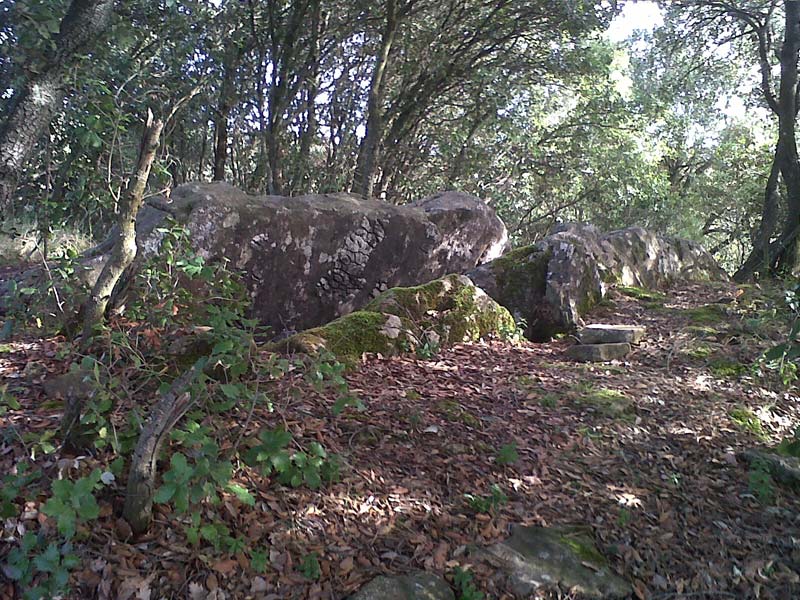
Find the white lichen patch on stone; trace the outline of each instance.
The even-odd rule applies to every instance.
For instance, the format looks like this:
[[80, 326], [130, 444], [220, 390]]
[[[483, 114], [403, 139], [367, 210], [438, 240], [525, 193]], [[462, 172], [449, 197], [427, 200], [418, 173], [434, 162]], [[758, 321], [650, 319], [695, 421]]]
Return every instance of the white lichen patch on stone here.
[[233, 227], [239, 223], [240, 217], [238, 212], [233, 211], [227, 214], [224, 218], [222, 222], [223, 228], [229, 228]]
[[402, 331], [403, 328], [401, 319], [395, 315], [387, 315], [387, 320], [379, 332], [390, 339], [397, 339]]

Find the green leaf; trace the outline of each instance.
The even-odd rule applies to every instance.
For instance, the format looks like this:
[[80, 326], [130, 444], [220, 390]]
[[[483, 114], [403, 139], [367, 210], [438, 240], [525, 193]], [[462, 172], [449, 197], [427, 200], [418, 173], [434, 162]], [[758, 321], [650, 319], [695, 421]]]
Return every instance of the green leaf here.
[[223, 384], [219, 386], [221, 390], [226, 397], [233, 400], [238, 400], [241, 396], [241, 386], [238, 384]]
[[168, 482], [163, 484], [157, 491], [154, 497], [154, 502], [161, 504], [169, 502], [174, 496], [176, 491], [176, 487], [175, 483]]
[[243, 504], [250, 506], [254, 506], [255, 502], [255, 499], [251, 493], [243, 486], [233, 483], [227, 485], [227, 490], [234, 494]]
[[37, 569], [42, 572], [51, 573], [55, 572], [59, 566], [61, 556], [58, 548], [55, 543], [50, 543], [47, 547], [44, 552], [36, 556], [33, 561]]

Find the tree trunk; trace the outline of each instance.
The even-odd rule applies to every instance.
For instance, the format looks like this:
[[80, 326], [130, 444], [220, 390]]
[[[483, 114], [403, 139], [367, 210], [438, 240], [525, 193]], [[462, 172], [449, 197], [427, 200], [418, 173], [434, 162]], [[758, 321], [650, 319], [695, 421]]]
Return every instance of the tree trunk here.
[[764, 194], [764, 201], [759, 229], [754, 238], [752, 251], [744, 263], [736, 272], [733, 277], [734, 281], [743, 282], [749, 280], [759, 269], [765, 275], [771, 272], [774, 266], [774, 259], [770, 254], [770, 244], [777, 226], [778, 209], [780, 201], [780, 196], [778, 188], [780, 171], [777, 160], [777, 150], [772, 163]]
[[782, 247], [777, 263], [778, 270], [794, 274], [798, 267], [798, 255], [797, 232], [800, 221], [800, 166], [796, 138], [796, 130], [798, 79], [798, 52], [800, 52], [800, 3], [796, 0], [786, 0], [784, 4], [785, 8], [785, 30], [780, 56], [781, 77], [779, 99], [779, 135], [777, 159], [786, 190], [787, 212], [781, 237]]
[[220, 91], [219, 102], [216, 114], [215, 126], [214, 165], [212, 181], [221, 181], [225, 180], [225, 167], [228, 155], [228, 121], [231, 110], [235, 102], [235, 77], [238, 66], [241, 60], [242, 52], [237, 47], [227, 53], [223, 61], [223, 76]]
[[153, 409], [139, 438], [134, 453], [128, 478], [123, 515], [135, 534], [144, 533], [148, 528], [152, 518], [152, 508], [155, 491], [155, 480], [157, 472], [157, 460], [164, 440], [171, 430], [192, 405], [193, 400], [189, 388], [202, 371], [206, 360], [202, 359], [191, 368], [175, 380]]
[[85, 351], [91, 342], [95, 328], [103, 321], [108, 303], [114, 289], [123, 273], [135, 259], [137, 251], [135, 227], [136, 218], [142, 205], [147, 182], [159, 143], [160, 136], [164, 125], [163, 121], [154, 119], [152, 112], [148, 110], [148, 115], [141, 142], [136, 170], [129, 184], [120, 206], [114, 247], [110, 256], [83, 307], [82, 314], [84, 320], [81, 346]]
[[375, 174], [378, 162], [381, 142], [383, 134], [383, 113], [385, 72], [388, 65], [390, 53], [398, 27], [396, 4], [395, 0], [388, 0], [386, 7], [386, 20], [381, 42], [381, 46], [377, 56], [370, 87], [367, 105], [367, 118], [365, 134], [360, 146], [354, 180], [353, 190], [365, 198], [371, 198], [373, 194]]
[[49, 124], [53, 116], [60, 108], [65, 94], [62, 84], [67, 73], [80, 57], [81, 53], [109, 26], [113, 9], [113, 0], [73, 0], [62, 22], [52, 50], [41, 65], [36, 65], [37, 74], [25, 84], [13, 100], [7, 117], [0, 128], [0, 209], [7, 209], [25, 165], [39, 139]]

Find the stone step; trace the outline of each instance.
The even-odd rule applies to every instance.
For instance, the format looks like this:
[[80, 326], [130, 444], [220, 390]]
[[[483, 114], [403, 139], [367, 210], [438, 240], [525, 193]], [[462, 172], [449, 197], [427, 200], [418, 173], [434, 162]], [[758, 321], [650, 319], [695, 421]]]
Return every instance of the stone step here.
[[623, 358], [629, 354], [632, 349], [630, 343], [605, 343], [601, 344], [580, 344], [569, 347], [565, 353], [567, 357], [576, 360], [586, 362], [604, 362]]
[[581, 329], [578, 335], [579, 339], [582, 344], [599, 344], [622, 343], [636, 344], [644, 337], [646, 330], [644, 326], [632, 325], [592, 324]]

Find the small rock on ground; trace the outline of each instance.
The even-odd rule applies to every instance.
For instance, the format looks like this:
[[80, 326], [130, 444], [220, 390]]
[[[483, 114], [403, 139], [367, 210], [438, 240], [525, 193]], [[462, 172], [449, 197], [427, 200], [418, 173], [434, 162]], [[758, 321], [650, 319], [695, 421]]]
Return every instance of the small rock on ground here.
[[441, 578], [431, 573], [421, 571], [405, 575], [389, 577], [381, 576], [375, 578], [350, 598], [350, 600], [455, 600], [454, 594], [448, 583]]

